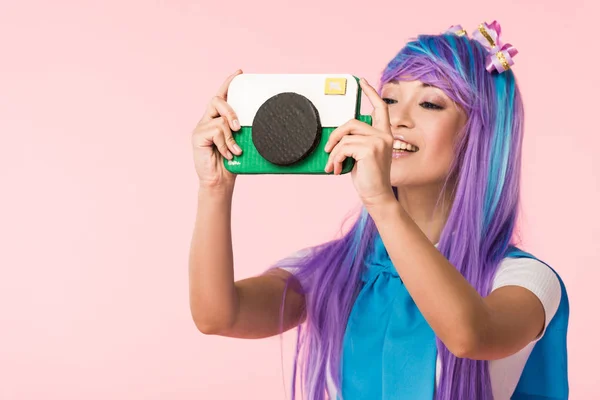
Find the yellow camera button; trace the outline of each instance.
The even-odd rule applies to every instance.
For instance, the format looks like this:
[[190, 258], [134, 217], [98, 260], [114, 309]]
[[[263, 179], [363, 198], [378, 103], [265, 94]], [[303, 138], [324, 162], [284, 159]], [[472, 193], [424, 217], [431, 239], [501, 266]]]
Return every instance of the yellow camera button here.
[[325, 95], [346, 95], [347, 80], [346, 78], [326, 78], [325, 85]]

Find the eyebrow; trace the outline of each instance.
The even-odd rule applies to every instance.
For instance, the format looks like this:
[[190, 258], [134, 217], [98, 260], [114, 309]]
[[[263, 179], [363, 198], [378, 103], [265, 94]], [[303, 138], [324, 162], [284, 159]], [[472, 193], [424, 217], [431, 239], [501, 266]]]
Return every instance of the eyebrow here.
[[[437, 87], [431, 84], [426, 83], [422, 82], [420, 86], [420, 87], [425, 88], [430, 88], [428, 87], [436, 88], [438, 88]], [[393, 84], [397, 85], [401, 82], [399, 80], [395, 79], [388, 81], [389, 84]]]

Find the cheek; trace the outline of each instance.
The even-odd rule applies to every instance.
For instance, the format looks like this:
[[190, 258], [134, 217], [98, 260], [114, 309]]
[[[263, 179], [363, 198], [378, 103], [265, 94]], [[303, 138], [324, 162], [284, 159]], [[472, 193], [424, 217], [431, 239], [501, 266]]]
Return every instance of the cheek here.
[[463, 120], [457, 115], [432, 116], [425, 115], [417, 122], [418, 130], [420, 149], [418, 157], [404, 165], [398, 163], [396, 168], [392, 168], [391, 175], [392, 183], [398, 186], [403, 185], [425, 185], [433, 183], [437, 184], [446, 180], [456, 155], [456, 145]]
[[424, 131], [425, 157], [431, 162], [435, 164], [443, 164], [445, 166], [453, 160], [455, 149], [455, 142], [458, 132], [458, 127], [454, 120], [450, 119], [441, 119], [429, 121], [429, 126], [424, 127]]

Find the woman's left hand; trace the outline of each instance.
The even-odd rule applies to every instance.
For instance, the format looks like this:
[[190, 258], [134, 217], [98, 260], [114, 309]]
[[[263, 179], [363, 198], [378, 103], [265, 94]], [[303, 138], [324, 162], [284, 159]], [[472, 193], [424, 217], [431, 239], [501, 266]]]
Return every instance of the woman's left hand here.
[[364, 205], [368, 206], [390, 200], [390, 196], [395, 199], [390, 180], [392, 157], [393, 136], [391, 132], [387, 104], [383, 101], [374, 88], [369, 85], [363, 77], [360, 82], [362, 90], [374, 107], [372, 117], [372, 126], [359, 120], [353, 119], [334, 130], [331, 134], [325, 147], [326, 152], [331, 152], [325, 168], [325, 172], [341, 173], [343, 161], [348, 157], [355, 158], [355, 165], [351, 172], [353, 183]]

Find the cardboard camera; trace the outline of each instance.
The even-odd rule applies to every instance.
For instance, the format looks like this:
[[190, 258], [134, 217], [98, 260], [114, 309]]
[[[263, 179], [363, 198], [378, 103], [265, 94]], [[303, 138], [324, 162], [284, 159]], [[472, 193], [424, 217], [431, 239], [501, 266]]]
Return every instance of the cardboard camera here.
[[[372, 125], [371, 116], [360, 114], [361, 92], [358, 78], [348, 74], [240, 74], [231, 81], [228, 92], [227, 101], [239, 118], [241, 129], [234, 133], [234, 138], [242, 150], [242, 154], [230, 160], [223, 158], [226, 169], [236, 174], [325, 174], [324, 169], [330, 154], [323, 150], [332, 130], [352, 119], [357, 119]], [[344, 160], [342, 173], [349, 173], [352, 169], [356, 160], [351, 158]]]

